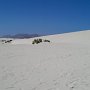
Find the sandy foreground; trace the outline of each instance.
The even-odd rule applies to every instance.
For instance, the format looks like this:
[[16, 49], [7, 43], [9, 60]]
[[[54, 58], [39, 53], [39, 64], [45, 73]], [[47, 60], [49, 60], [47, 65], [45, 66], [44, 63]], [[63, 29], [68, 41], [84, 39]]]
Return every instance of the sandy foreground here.
[[90, 30], [86, 30], [88, 31], [75, 32], [71, 33], [54, 35], [41, 37], [40, 38], [48, 39], [52, 42], [50, 43], [44, 43], [36, 45], [32, 45], [31, 43], [33, 39], [25, 39], [19, 40], [21, 39], [13, 40], [14, 41], [10, 44], [4, 44], [0, 43], [0, 90], [90, 90]]

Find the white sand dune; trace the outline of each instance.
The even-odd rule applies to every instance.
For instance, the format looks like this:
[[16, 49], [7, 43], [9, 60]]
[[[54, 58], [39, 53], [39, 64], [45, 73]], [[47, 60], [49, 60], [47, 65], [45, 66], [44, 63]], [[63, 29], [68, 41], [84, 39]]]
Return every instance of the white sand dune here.
[[[87, 43], [87, 44], [90, 43], [90, 30], [85, 30], [87, 31], [72, 32], [70, 33], [60, 34], [52, 35], [40, 37], [40, 38], [45, 39], [49, 39], [50, 40], [54, 43], [62, 43], [60, 42], [69, 43], [84, 43], [82, 44]], [[22, 39], [17, 39], [12, 42], [14, 44], [32, 44], [33, 39], [36, 39], [34, 38], [30, 39], [24, 39], [20, 40]]]
[[18, 39], [13, 41], [12, 44], [0, 44], [0, 90], [90, 90], [90, 30], [86, 30], [88, 31], [83, 31], [70, 33], [54, 35], [47, 36], [41, 37], [39, 38], [48, 39], [52, 42], [50, 43], [44, 43], [36, 45], [33, 45], [31, 44], [33, 39], [21, 39], [23, 40]]

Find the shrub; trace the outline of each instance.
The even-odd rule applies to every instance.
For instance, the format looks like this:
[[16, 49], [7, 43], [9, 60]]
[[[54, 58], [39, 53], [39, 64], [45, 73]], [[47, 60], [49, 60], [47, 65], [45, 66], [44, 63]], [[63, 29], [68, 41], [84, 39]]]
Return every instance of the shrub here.
[[35, 40], [31, 43], [33, 44], [37, 44], [42, 42], [42, 39], [33, 39]]
[[38, 39], [34, 39], [32, 42], [32, 44], [37, 44], [43, 42], [50, 42], [50, 40], [46, 40]]
[[34, 40], [33, 42], [32, 40], [32, 44], [35, 44]]
[[42, 42], [42, 39], [38, 39], [39, 42]]
[[6, 43], [10, 43], [14, 40], [2, 40], [2, 42]]
[[44, 40], [44, 42], [50, 42], [50, 40]]

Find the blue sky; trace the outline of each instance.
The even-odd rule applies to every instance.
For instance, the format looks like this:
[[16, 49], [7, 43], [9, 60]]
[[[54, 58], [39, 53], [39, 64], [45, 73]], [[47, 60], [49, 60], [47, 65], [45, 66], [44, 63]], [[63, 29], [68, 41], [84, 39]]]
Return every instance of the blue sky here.
[[0, 0], [0, 35], [9, 34], [24, 33], [28, 33], [33, 34], [31, 33], [44, 34], [54, 34], [67, 32], [83, 30], [90, 29], [90, 0]]

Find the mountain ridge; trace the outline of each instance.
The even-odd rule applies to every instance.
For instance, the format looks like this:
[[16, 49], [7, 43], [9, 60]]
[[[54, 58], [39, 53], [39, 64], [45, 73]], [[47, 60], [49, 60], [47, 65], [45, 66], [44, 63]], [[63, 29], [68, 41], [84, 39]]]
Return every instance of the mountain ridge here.
[[20, 39], [29, 38], [38, 37], [42, 35], [36, 34], [16, 34], [14, 35], [4, 35], [0, 37], [3, 38], [13, 38]]

